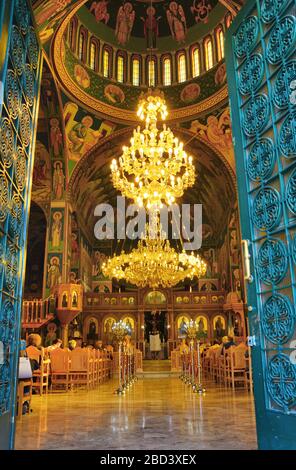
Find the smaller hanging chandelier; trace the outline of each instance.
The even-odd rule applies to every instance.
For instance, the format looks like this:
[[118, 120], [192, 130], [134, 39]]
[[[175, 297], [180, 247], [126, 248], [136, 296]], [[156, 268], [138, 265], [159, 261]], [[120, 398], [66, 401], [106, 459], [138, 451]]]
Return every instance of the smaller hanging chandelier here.
[[149, 90], [146, 94], [141, 95], [137, 115], [146, 125], [142, 131], [140, 125], [134, 130], [129, 147], [123, 147], [123, 153], [118, 162], [114, 159], [111, 165], [112, 180], [114, 187], [140, 207], [144, 206], [149, 209], [153, 207], [159, 209], [165, 204], [170, 205], [174, 203], [176, 198], [181, 197], [186, 189], [193, 186], [195, 179], [195, 168], [192, 161], [192, 157], [187, 155], [183, 148], [184, 144], [175, 137], [171, 129], [164, 124], [161, 132], [157, 127], [158, 114], [164, 122], [168, 114], [167, 108], [163, 94], [158, 91]]
[[169, 240], [163, 238], [161, 226], [158, 221], [155, 236], [151, 238], [150, 233], [149, 224], [146, 225], [146, 230], [145, 237], [138, 242], [137, 248], [135, 248], [128, 254], [123, 251], [120, 255], [110, 258], [107, 262], [103, 264], [102, 269], [104, 276], [120, 280], [124, 279], [129, 283], [141, 288], [146, 287], [155, 288], [159, 287], [170, 288], [187, 279], [199, 278], [206, 274], [207, 265], [198, 255], [182, 253], [177, 253], [170, 245]]

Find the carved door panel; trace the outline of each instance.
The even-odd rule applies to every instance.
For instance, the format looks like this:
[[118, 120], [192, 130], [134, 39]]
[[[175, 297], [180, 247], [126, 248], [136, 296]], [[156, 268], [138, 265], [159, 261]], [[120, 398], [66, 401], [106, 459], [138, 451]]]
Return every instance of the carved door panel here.
[[7, 449], [13, 447], [14, 437], [15, 408], [21, 316], [22, 293], [25, 259], [26, 238], [30, 197], [35, 135], [36, 114], [38, 110], [38, 100], [40, 76], [40, 50], [33, 25], [29, 6], [25, 0], [1, 1], [0, 8], [0, 163], [0, 430], [0, 449]]
[[[228, 78], [237, 171], [242, 232], [245, 243], [245, 253], [248, 294], [250, 335], [254, 336], [255, 344], [252, 349], [254, 388], [259, 448], [267, 449], [296, 449], [296, 297], [296, 108], [291, 99], [291, 82], [296, 79], [296, 62], [295, 58], [296, 34], [295, 0], [248, 0], [227, 33], [226, 48]], [[250, 273], [248, 267], [248, 243], [250, 255]]]

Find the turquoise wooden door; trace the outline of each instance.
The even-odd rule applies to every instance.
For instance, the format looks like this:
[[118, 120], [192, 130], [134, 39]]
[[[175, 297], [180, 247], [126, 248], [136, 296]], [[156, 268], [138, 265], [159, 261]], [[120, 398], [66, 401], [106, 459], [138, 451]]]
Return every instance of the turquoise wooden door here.
[[296, 77], [296, 4], [295, 0], [248, 0], [228, 31], [226, 42], [226, 55], [230, 101], [236, 160], [242, 233], [245, 240], [244, 252], [248, 297], [250, 334], [253, 338], [252, 356], [258, 440], [260, 449], [296, 449], [296, 243], [296, 107], [293, 93]]
[[27, 228], [32, 175], [36, 120], [38, 109], [38, 101], [40, 77], [40, 49], [34, 29], [29, 3], [25, 0], [0, 1], [0, 449], [8, 449], [13, 447], [16, 408], [15, 404], [18, 366], [19, 343], [23, 282], [25, 263]]

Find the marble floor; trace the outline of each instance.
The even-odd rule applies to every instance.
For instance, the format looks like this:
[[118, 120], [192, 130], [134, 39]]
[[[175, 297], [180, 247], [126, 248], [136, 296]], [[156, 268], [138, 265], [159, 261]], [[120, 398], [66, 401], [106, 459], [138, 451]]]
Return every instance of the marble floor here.
[[83, 391], [50, 394], [42, 397], [33, 396], [32, 406], [33, 412], [29, 415], [24, 416], [17, 422], [16, 449], [80, 449], [107, 450], [146, 449], [152, 450], [257, 449], [254, 411], [252, 396], [244, 391], [233, 392], [209, 383], [205, 384], [208, 392], [203, 396], [196, 395], [176, 377], [165, 377], [151, 378], [147, 377], [139, 380], [124, 396], [114, 396], [115, 382], [110, 381], [89, 392]]

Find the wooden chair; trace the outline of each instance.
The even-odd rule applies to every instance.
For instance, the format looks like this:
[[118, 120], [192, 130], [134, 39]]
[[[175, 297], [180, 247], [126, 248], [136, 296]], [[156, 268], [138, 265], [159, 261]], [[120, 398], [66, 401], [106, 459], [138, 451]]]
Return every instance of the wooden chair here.
[[90, 349], [90, 357], [92, 372], [92, 385], [93, 387], [97, 385], [99, 381], [98, 361], [98, 360], [95, 348], [94, 350], [93, 348], [91, 351]]
[[243, 388], [247, 388], [247, 381], [246, 360], [245, 353], [247, 349], [246, 347], [242, 347], [238, 346], [239, 347], [233, 347], [229, 349], [228, 358], [228, 366], [227, 373], [226, 377], [227, 385], [231, 386], [234, 391], [237, 385], [241, 385]]
[[222, 345], [215, 349], [213, 349], [212, 357], [211, 372], [212, 380], [213, 378], [216, 382], [218, 379], [219, 360], [219, 359], [221, 355], [222, 347]]
[[44, 391], [47, 393], [48, 389], [49, 369], [50, 361], [46, 356], [45, 352], [43, 348], [40, 350], [33, 346], [29, 346], [26, 350], [28, 357], [32, 360], [37, 361], [39, 365], [39, 369], [33, 372], [33, 390], [37, 390], [40, 395], [42, 395]]
[[92, 387], [93, 383], [93, 364], [91, 356], [91, 350], [86, 348], [84, 349], [76, 349], [71, 352], [70, 375], [73, 386], [81, 387], [85, 386], [88, 390]]
[[51, 367], [51, 389], [64, 389], [67, 391], [72, 388], [70, 372], [71, 351], [58, 348], [58, 349], [54, 350], [50, 353]]
[[29, 413], [30, 409], [30, 405], [32, 397], [32, 390], [33, 380], [31, 379], [25, 379], [23, 380], [19, 380], [18, 382], [17, 395], [17, 418], [21, 417], [23, 413], [23, 406], [25, 402], [28, 402], [28, 408], [27, 413]]

